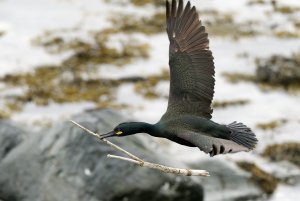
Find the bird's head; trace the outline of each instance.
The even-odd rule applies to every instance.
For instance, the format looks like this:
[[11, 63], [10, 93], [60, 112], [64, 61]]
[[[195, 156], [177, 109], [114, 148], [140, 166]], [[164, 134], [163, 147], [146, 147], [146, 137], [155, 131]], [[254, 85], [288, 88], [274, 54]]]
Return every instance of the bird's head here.
[[101, 138], [116, 137], [121, 137], [130, 135], [138, 133], [147, 132], [148, 128], [149, 128], [149, 124], [141, 122], [124, 122], [126, 123], [122, 123], [116, 126], [111, 132], [101, 135]]

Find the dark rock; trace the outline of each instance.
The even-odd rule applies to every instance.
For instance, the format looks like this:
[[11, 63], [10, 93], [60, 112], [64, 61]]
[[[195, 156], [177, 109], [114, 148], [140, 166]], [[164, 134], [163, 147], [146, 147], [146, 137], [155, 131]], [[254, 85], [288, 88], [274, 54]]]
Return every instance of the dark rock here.
[[[194, 201], [209, 200], [220, 200], [224, 201], [253, 199], [262, 196], [264, 192], [251, 178], [251, 174], [241, 170], [234, 162], [223, 161], [218, 158], [212, 158], [188, 165], [173, 160], [174, 157], [163, 152], [149, 135], [135, 135], [124, 138], [112, 138], [111, 141], [150, 162], [158, 163], [176, 167], [185, 167], [209, 170], [211, 177], [180, 177], [141, 167], [122, 161], [114, 159], [107, 159], [106, 154], [120, 154], [107, 145], [100, 142], [70, 122], [63, 122], [51, 128], [34, 133], [27, 139], [14, 148], [0, 163], [0, 200], [9, 201], [59, 201], [63, 200], [98, 201], [116, 201], [123, 200], [138, 201], [143, 200], [152, 201], [156, 200], [173, 201]], [[93, 131], [104, 133], [110, 131], [115, 125], [126, 120], [117, 113], [110, 110], [101, 110], [99, 111], [92, 111], [76, 116], [74, 120]]]
[[[100, 143], [93, 137], [86, 134], [80, 129], [69, 122], [65, 122], [48, 130], [42, 131], [34, 135], [11, 151], [8, 157], [5, 157], [0, 164], [0, 200], [60, 201], [63, 200], [96, 200], [169, 200], [203, 200], [203, 190], [202, 186], [191, 178], [187, 177], [177, 177], [170, 174], [166, 174], [149, 169], [138, 167], [129, 163], [113, 159], [106, 159], [108, 153], [117, 154], [114, 150], [108, 146]], [[161, 153], [150, 137], [142, 136], [131, 136], [124, 139], [112, 139], [113, 142], [137, 154], [148, 161], [172, 165], [176, 165]], [[79, 115], [74, 120], [94, 131], [101, 133], [109, 131], [117, 124], [125, 120], [117, 114], [109, 110], [102, 110]]]
[[258, 81], [258, 82], [267, 83], [273, 85], [279, 85], [284, 87], [288, 87], [291, 85], [300, 85], [300, 53], [296, 54], [291, 55], [293, 56], [288, 57], [276, 55], [269, 57], [271, 58], [265, 59], [258, 59], [257, 62], [257, 66], [256, 73]]
[[248, 200], [252, 200], [263, 196], [263, 192], [251, 179], [251, 175], [243, 171], [237, 167], [235, 163], [221, 160], [218, 158], [208, 158], [210, 159], [200, 161], [190, 164], [190, 167], [196, 169], [204, 169], [209, 170], [211, 176], [206, 178], [198, 178], [200, 182], [203, 186], [205, 194], [205, 200], [217, 201]]
[[6, 157], [7, 154], [11, 151], [19, 144], [23, 141], [23, 137], [26, 132], [22, 129], [16, 125], [11, 122], [7, 120], [1, 120], [0, 123], [0, 163], [2, 159]]

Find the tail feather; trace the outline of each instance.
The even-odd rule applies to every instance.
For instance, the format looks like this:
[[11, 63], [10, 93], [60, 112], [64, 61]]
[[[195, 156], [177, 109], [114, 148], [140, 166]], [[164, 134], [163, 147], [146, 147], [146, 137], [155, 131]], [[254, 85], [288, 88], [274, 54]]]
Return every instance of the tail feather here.
[[255, 135], [251, 130], [250, 128], [249, 128], [245, 125], [241, 123], [235, 122], [232, 123], [226, 126], [229, 128], [230, 132], [230, 140], [231, 140], [241, 145], [246, 147], [251, 150], [254, 149], [258, 141]]

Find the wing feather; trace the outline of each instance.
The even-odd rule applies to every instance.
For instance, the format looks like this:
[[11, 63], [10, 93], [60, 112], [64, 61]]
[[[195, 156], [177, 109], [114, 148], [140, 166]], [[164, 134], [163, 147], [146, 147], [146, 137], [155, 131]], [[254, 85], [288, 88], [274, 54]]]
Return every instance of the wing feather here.
[[202, 25], [197, 12], [195, 6], [192, 7], [189, 1], [184, 8], [183, 0], [172, 0], [171, 5], [167, 0], [166, 5], [167, 27], [167, 33], [170, 41], [169, 52], [169, 60], [171, 81], [170, 82], [170, 91], [168, 108], [163, 118], [167, 118], [177, 114], [189, 114], [204, 117], [210, 119], [212, 112], [211, 104], [214, 93], [214, 86], [215, 82], [214, 77], [214, 65], [212, 53], [209, 49], [209, 44], [208, 35], [205, 31], [205, 27]]

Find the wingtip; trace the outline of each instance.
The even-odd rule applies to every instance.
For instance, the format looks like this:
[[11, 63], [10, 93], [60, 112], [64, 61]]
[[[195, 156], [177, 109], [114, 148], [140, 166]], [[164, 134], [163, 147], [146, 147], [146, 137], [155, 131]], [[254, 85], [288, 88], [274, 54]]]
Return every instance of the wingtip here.
[[168, 19], [170, 14], [170, 4], [168, 0], [166, 0], [166, 19]]

